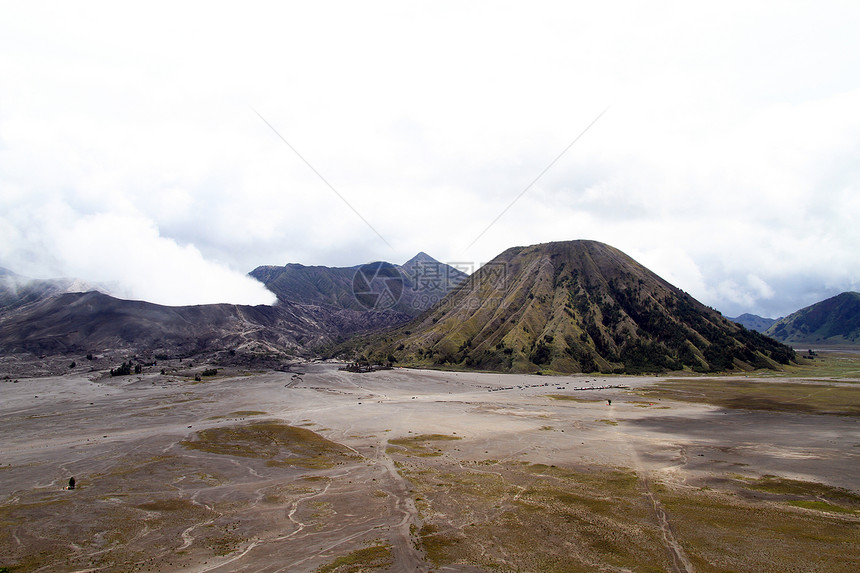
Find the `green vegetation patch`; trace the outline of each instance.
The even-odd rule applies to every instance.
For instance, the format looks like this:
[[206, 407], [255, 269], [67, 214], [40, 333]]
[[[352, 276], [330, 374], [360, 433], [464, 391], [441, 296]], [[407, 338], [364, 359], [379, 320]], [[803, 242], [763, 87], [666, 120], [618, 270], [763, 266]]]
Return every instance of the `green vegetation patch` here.
[[568, 395], [558, 394], [550, 394], [546, 396], [551, 399], [563, 401], [571, 401], [579, 403], [593, 403], [604, 402], [604, 400], [580, 398]]
[[258, 422], [250, 424], [207, 429], [197, 432], [196, 439], [180, 442], [185, 447], [216, 454], [265, 459], [268, 465], [281, 466], [291, 466], [315, 469], [327, 468], [360, 457], [347, 447], [329, 440], [310, 430], [275, 422]]
[[838, 385], [711, 378], [685, 378], [681, 379], [670, 379], [639, 389], [637, 393], [648, 398], [664, 398], [683, 401], [713, 404], [724, 408], [856, 416], [860, 416], [860, 386]]
[[156, 511], [161, 512], [186, 511], [193, 510], [195, 507], [193, 503], [184, 499], [161, 499], [136, 505], [137, 508], [147, 511]]
[[[777, 495], [795, 498], [799, 497], [807, 499], [794, 499], [788, 501], [822, 502], [828, 505], [835, 505], [841, 507], [847, 512], [851, 512], [855, 510], [860, 510], [860, 495], [845, 489], [831, 486], [821, 483], [789, 479], [771, 475], [766, 475], [754, 480], [744, 480], [744, 487]], [[803, 507], [813, 507], [801, 504], [793, 504]]]
[[[812, 359], [808, 358], [807, 350], [800, 351], [804, 346], [799, 346], [797, 355], [801, 358], [796, 365], [789, 365], [781, 375], [795, 377], [801, 376], [841, 378], [855, 379], [860, 378], [860, 353], [854, 352], [830, 351], [824, 352], [816, 351]], [[814, 350], [817, 346], [813, 345], [810, 347]]]
[[449, 530], [445, 532], [440, 532], [436, 526], [431, 524], [424, 524], [417, 532], [420, 546], [424, 551], [430, 561], [437, 565], [454, 562], [457, 555], [462, 552], [467, 541], [465, 535]]
[[439, 456], [443, 453], [441, 449], [430, 444], [434, 442], [454, 441], [463, 439], [459, 436], [440, 434], [422, 434], [403, 438], [389, 439], [388, 442], [389, 446], [386, 451], [389, 453], [398, 453], [406, 455], [425, 457], [432, 457]]
[[224, 556], [236, 551], [248, 541], [246, 537], [230, 534], [209, 537], [204, 540], [204, 544], [207, 549], [215, 555], [220, 556]]
[[386, 544], [380, 544], [356, 550], [344, 556], [339, 557], [329, 564], [320, 567], [316, 569], [316, 573], [357, 573], [372, 570], [384, 569], [390, 567], [393, 563], [393, 559], [390, 545]]
[[602, 467], [595, 471], [578, 470], [538, 463], [520, 462], [523, 470], [538, 476], [548, 476], [569, 481], [574, 481], [582, 487], [597, 490], [607, 490], [619, 494], [632, 493], [637, 492], [638, 476], [630, 469], [625, 467], [611, 468]]
[[844, 513], [853, 514], [858, 512], [858, 510], [849, 509], [823, 501], [803, 500], [792, 500], [787, 503], [794, 506], [820, 511], [836, 513]]
[[196, 486], [206, 487], [223, 483], [225, 478], [219, 474], [213, 474], [202, 471], [200, 467], [192, 461], [178, 456], [170, 455], [155, 455], [150, 457], [128, 458], [120, 460], [106, 472], [96, 473], [86, 477], [86, 482], [78, 481], [78, 490], [83, 486], [90, 492], [90, 486], [97, 486], [98, 491], [107, 483], [117, 483], [117, 490], [124, 494], [137, 493], [143, 494], [148, 497], [153, 490], [152, 481], [152, 475], [162, 475], [166, 473], [173, 476], [184, 476], [184, 484], [189, 487]]

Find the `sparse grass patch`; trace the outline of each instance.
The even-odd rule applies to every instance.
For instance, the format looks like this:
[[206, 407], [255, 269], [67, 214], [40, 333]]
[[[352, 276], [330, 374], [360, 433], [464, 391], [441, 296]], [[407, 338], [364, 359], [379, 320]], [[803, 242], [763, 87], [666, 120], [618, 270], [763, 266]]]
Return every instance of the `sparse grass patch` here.
[[831, 486], [822, 483], [788, 479], [771, 475], [766, 475], [753, 480], [748, 478], [742, 480], [744, 487], [751, 489], [788, 497], [800, 497], [809, 499], [794, 499], [789, 501], [817, 502], [844, 508], [846, 513], [855, 510], [860, 510], [860, 495], [845, 489]]
[[266, 467], [282, 467], [280, 468], [293, 467], [314, 470], [319, 470], [330, 469], [343, 462], [334, 461], [332, 458], [323, 454], [319, 454], [314, 456], [300, 456], [290, 457], [283, 459], [272, 459], [265, 462]]
[[417, 442], [432, 441], [453, 441], [462, 439], [461, 437], [452, 435], [441, 434], [437, 434], [424, 434], [418, 435], [408, 438], [402, 438], [405, 440]]
[[194, 440], [180, 442], [187, 448], [217, 454], [266, 459], [269, 466], [292, 466], [313, 469], [324, 469], [349, 460], [356, 459], [356, 455], [346, 447], [331, 441], [310, 430], [274, 422], [256, 422], [248, 425], [212, 428], [198, 431]]
[[219, 536], [206, 538], [204, 544], [212, 553], [218, 556], [225, 556], [239, 549], [243, 543], [247, 542], [247, 538], [229, 534]]
[[[813, 360], [802, 360], [797, 364], [792, 364], [785, 366], [783, 376], [789, 376], [796, 377], [800, 376], [842, 378], [860, 378], [860, 354], [849, 352], [829, 351], [827, 352], [818, 352]], [[799, 356], [804, 356], [805, 352], [798, 352]], [[810, 346], [815, 350], [815, 345]]]
[[441, 449], [437, 448], [432, 448], [431, 442], [447, 441], [454, 441], [462, 439], [460, 436], [447, 435], [443, 434], [422, 434], [403, 438], [389, 439], [386, 451], [389, 454], [398, 454], [422, 457], [436, 457], [442, 455]]
[[726, 408], [856, 416], [860, 416], [860, 386], [851, 386], [823, 384], [710, 378], [669, 379], [637, 390], [640, 395], [650, 398], [665, 398], [682, 401], [706, 403]]
[[297, 484], [282, 484], [269, 489], [262, 499], [265, 503], [274, 504], [284, 504], [288, 503], [299, 496], [305, 496], [319, 491], [311, 487], [296, 485]]
[[444, 469], [417, 469], [402, 473], [413, 485], [425, 525], [416, 533], [431, 562], [437, 567], [468, 565], [488, 570], [521, 571], [583, 571], [624, 568], [640, 571], [660, 571], [668, 568], [657, 525], [650, 518], [650, 506], [638, 488], [636, 474], [626, 469], [602, 468], [596, 471], [582, 471], [549, 465], [518, 462], [500, 462], [489, 471], [476, 461], [474, 469], [448, 466]]
[[137, 508], [148, 511], [158, 511], [158, 512], [190, 510], [194, 509], [194, 504], [188, 500], [182, 499], [161, 499], [136, 505]]
[[789, 505], [820, 511], [835, 513], [844, 513], [853, 514], [858, 513], [858, 510], [846, 508], [823, 501], [801, 500], [792, 500], [787, 502]]
[[346, 555], [337, 558], [329, 564], [321, 566], [316, 569], [316, 573], [357, 573], [365, 571], [384, 569], [391, 566], [393, 559], [390, 545], [386, 544], [380, 544], [353, 551]]
[[205, 472], [196, 472], [194, 475], [197, 479], [206, 484], [210, 486], [219, 485], [225, 484], [225, 479], [221, 477]]
[[[0, 521], [6, 529], [27, 532], [16, 544], [3, 542], [4, 559], [10, 571], [23, 572], [40, 570], [61, 571], [85, 570], [126, 571], [134, 570], [134, 564], [144, 559], [140, 546], [145, 545], [157, 552], [165, 551], [185, 527], [209, 518], [212, 514], [209, 510], [183, 499], [162, 498], [149, 500], [139, 494], [116, 491], [108, 497], [97, 490], [97, 484], [74, 492], [62, 492], [62, 497], [46, 492], [27, 492], [24, 498], [43, 497], [47, 494], [52, 498], [33, 502], [23, 500], [12, 506], [0, 506]], [[113, 485], [125, 483], [123, 477], [114, 476], [103, 479], [114, 479]], [[146, 473], [148, 467], [142, 467], [139, 475]], [[138, 498], [138, 503], [127, 498]]]
[[460, 546], [465, 540], [463, 535], [451, 531], [446, 533], [439, 533], [433, 525], [424, 525], [419, 531], [420, 545], [424, 550], [429, 560], [438, 567], [450, 562], [452, 557], [456, 556], [461, 548]]
[[726, 571], [749, 572], [796, 570], [801, 563], [803, 570], [838, 572], [857, 569], [857, 553], [847, 549], [857, 544], [857, 519], [816, 512], [800, 512], [778, 502], [766, 501], [746, 502], [724, 493], [700, 492], [668, 492], [659, 494], [660, 501], [669, 513], [673, 529], [697, 571], [708, 572]]
[[570, 401], [580, 403], [596, 403], [603, 402], [604, 400], [580, 398], [568, 395], [558, 394], [550, 394], [545, 397], [556, 400], [565, 401]]

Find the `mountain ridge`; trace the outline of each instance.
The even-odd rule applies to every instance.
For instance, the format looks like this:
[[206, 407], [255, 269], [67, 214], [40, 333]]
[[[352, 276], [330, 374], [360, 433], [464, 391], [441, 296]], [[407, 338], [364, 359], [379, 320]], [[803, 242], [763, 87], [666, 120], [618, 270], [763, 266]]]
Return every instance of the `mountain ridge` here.
[[765, 333], [778, 319], [763, 317], [749, 313], [745, 313], [741, 315], [733, 318], [729, 317], [728, 319], [741, 325], [750, 330], [754, 330], [758, 332]]
[[846, 291], [835, 296], [803, 308], [775, 322], [766, 332], [770, 336], [787, 343], [806, 343], [847, 344], [856, 345], [860, 344], [860, 292]]
[[263, 305], [253, 306], [224, 303], [186, 306], [165, 306], [142, 301], [128, 301], [93, 291], [85, 293], [65, 293], [45, 298], [16, 313], [5, 315], [0, 322], [0, 350], [4, 353], [26, 352], [37, 354], [89, 353], [121, 350], [131, 353], [154, 353], [183, 356], [204, 352], [235, 350], [255, 354], [307, 356], [310, 349], [353, 333], [388, 326], [390, 317], [377, 312], [359, 312], [342, 309], [336, 312], [318, 306], [281, 302], [273, 306]]
[[543, 370], [558, 372], [643, 372], [687, 369], [703, 372], [737, 369], [776, 368], [794, 358], [793, 351], [773, 340], [727, 320], [720, 313], [700, 303], [614, 247], [595, 241], [568, 241], [509, 248], [480, 269], [441, 302], [409, 323], [369, 343], [369, 352], [378, 357], [389, 357], [404, 365], [457, 367], [516, 372]]
[[[328, 305], [338, 308], [361, 311], [370, 308], [384, 311], [389, 310], [416, 316], [444, 297], [450, 291], [466, 279], [468, 275], [449, 265], [440, 262], [421, 251], [402, 265], [379, 261], [347, 267], [306, 266], [293, 262], [283, 266], [264, 265], [256, 268], [247, 274], [262, 283], [282, 301]], [[392, 279], [399, 291], [391, 300], [391, 305], [384, 308], [374, 308], [374, 298], [362, 298], [365, 289], [385, 286], [372, 282], [376, 279]]]
[[421, 252], [402, 265], [379, 262], [342, 268], [310, 267], [294, 263], [283, 266], [262, 266], [249, 273], [279, 295], [275, 306], [247, 306], [226, 304], [168, 307], [140, 301], [124, 301], [99, 292], [71, 293], [37, 289], [0, 308], [0, 352], [63, 353], [119, 349], [133, 353], [187, 354], [236, 350], [250, 354], [310, 356], [321, 347], [342, 344], [350, 336], [366, 334], [372, 356], [414, 365], [519, 372], [647, 372], [685, 369], [699, 372], [776, 368], [794, 358], [793, 351], [771, 339], [727, 320], [614, 247], [594, 241], [570, 241], [509, 248], [469, 276]]
[[[313, 356], [315, 348], [339, 342], [352, 334], [377, 330], [406, 322], [420, 310], [410, 306], [376, 308], [361, 301], [376, 293], [356, 293], [355, 279], [366, 265], [341, 268], [313, 267], [293, 263], [282, 267], [257, 267], [257, 275], [269, 273], [276, 279], [288, 268], [297, 279], [281, 292], [277, 304], [255, 306], [228, 304], [169, 306], [114, 297], [94, 285], [74, 279], [27, 279], [7, 269], [0, 277], [0, 354], [29, 353], [38, 355], [119, 351], [135, 354], [187, 355], [204, 352], [237, 351], [257, 356]], [[412, 284], [407, 274], [421, 264], [443, 265], [422, 251], [402, 266], [379, 263], [393, 269], [402, 292]], [[404, 299], [411, 304], [416, 298], [411, 290]]]
[[66, 293], [79, 292], [100, 292], [109, 294], [103, 287], [80, 279], [72, 278], [34, 279], [20, 275], [8, 269], [0, 269], [0, 310], [0, 317], [4, 314], [15, 310], [48, 297]]

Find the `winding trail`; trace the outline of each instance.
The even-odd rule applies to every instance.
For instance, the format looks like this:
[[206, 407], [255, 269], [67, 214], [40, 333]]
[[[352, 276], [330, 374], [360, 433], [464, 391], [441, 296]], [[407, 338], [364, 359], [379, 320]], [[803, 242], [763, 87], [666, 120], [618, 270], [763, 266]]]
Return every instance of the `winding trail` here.
[[298, 520], [294, 517], [299, 507], [299, 505], [311, 499], [325, 495], [328, 491], [332, 483], [330, 478], [326, 483], [325, 487], [320, 491], [308, 495], [300, 498], [294, 501], [286, 517], [297, 527], [294, 531], [286, 535], [274, 538], [270, 541], [279, 541], [291, 538], [305, 529], [306, 524]]

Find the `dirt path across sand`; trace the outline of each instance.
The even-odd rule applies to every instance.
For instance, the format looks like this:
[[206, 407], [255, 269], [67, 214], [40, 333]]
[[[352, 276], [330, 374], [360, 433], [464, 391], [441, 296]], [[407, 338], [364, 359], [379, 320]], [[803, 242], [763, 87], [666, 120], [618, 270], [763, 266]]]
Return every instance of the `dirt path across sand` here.
[[393, 554], [393, 571], [409, 571], [426, 572], [431, 569], [423, 554], [417, 548], [412, 537], [412, 531], [420, 528], [420, 518], [407, 483], [397, 471], [393, 461], [385, 451], [385, 447], [380, 447], [378, 460], [387, 471], [391, 485], [389, 491], [394, 498], [396, 511], [402, 515], [401, 519], [394, 524], [390, 537]]
[[646, 470], [641, 460], [634, 441], [619, 427], [615, 414], [615, 406], [609, 405], [607, 416], [613, 429], [613, 433], [620, 448], [628, 451], [631, 464], [637, 476], [642, 489], [649, 500], [660, 528], [663, 542], [666, 550], [670, 557], [673, 568], [676, 573], [693, 573], [694, 568], [671, 526], [669, 515], [656, 496], [652, 493], [649, 482], [649, 470]]

